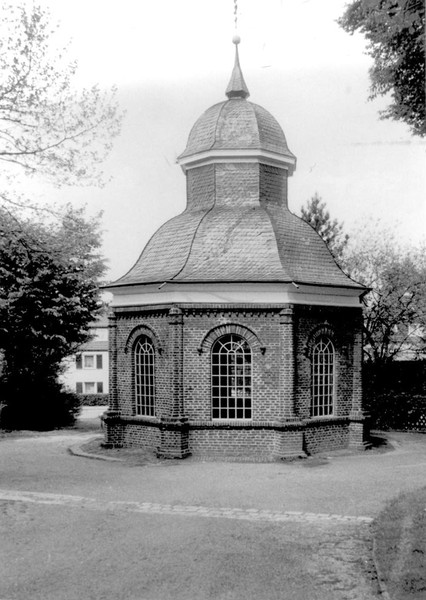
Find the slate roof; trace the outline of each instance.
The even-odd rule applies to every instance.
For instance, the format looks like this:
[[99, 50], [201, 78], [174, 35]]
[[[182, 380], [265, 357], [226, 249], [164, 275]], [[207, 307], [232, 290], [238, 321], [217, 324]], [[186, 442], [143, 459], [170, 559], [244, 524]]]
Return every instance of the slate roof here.
[[111, 285], [116, 286], [170, 281], [183, 282], [290, 282], [349, 287], [361, 287], [346, 276], [337, 265], [324, 242], [309, 224], [282, 207], [273, 204], [263, 207], [214, 207], [195, 212], [185, 211], [162, 226], [151, 239], [133, 268], [123, 277]]
[[[209, 205], [193, 203], [183, 212], [163, 225], [150, 240], [133, 268], [120, 279], [108, 287], [172, 281], [177, 282], [290, 282], [364, 289], [345, 275], [337, 265], [324, 242], [311, 226], [290, 212], [287, 207], [272, 202], [215, 204], [214, 197]], [[270, 152], [286, 157], [295, 158], [289, 149], [283, 131], [274, 117], [262, 107], [246, 100], [249, 94], [241, 72], [236, 47], [236, 61], [226, 93], [229, 99], [210, 107], [197, 121], [191, 130], [186, 148], [178, 160], [207, 152], [214, 156], [214, 150], [258, 150], [260, 154]]]
[[294, 158], [288, 147], [285, 136], [278, 122], [268, 111], [258, 105], [240, 98], [233, 98], [214, 105], [210, 108], [197, 120], [190, 133], [186, 149], [179, 157], [180, 159], [206, 151], [219, 150], [262, 150], [276, 153]]

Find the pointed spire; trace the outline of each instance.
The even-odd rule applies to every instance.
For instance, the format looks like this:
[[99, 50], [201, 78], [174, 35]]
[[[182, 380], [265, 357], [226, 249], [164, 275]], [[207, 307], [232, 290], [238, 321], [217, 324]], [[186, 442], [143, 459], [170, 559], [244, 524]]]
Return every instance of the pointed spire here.
[[247, 87], [243, 77], [239, 61], [238, 45], [240, 42], [240, 38], [238, 35], [234, 35], [233, 40], [232, 40], [235, 45], [236, 52], [235, 53], [235, 61], [234, 66], [228, 86], [226, 90], [226, 95], [229, 99], [234, 98], [241, 98], [246, 99], [250, 95]]

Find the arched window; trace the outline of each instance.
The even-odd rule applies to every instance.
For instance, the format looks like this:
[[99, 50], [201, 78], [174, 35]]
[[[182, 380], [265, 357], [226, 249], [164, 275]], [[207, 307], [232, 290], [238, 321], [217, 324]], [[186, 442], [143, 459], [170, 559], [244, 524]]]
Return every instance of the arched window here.
[[213, 344], [211, 353], [212, 383], [212, 419], [252, 419], [252, 355], [250, 347], [245, 339], [235, 334], [229, 334], [221, 337]]
[[137, 415], [150, 416], [155, 416], [155, 354], [154, 347], [151, 341], [148, 337], [143, 335], [137, 339], [134, 349], [134, 375], [135, 389], [135, 412]]
[[333, 414], [334, 404], [335, 356], [333, 344], [329, 338], [325, 336], [320, 336], [313, 347], [312, 354], [312, 393], [311, 416], [315, 417], [320, 416], [325, 416]]

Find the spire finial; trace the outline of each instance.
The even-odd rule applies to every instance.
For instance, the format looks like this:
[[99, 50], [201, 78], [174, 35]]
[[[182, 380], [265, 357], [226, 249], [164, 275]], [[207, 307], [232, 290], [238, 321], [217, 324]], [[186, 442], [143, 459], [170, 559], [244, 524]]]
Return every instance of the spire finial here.
[[231, 78], [226, 90], [226, 96], [231, 99], [232, 98], [241, 98], [246, 99], [250, 95], [247, 87], [243, 77], [239, 61], [238, 46], [241, 40], [240, 36], [236, 32], [233, 37], [232, 41], [235, 45], [235, 61], [233, 71], [232, 70]]

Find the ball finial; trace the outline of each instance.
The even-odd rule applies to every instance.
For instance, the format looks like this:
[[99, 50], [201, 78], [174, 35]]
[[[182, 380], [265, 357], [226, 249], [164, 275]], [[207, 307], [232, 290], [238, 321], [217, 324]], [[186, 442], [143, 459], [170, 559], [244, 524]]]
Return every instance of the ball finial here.
[[232, 39], [232, 42], [236, 45], [238, 45], [240, 43], [241, 39], [239, 35], [237, 34], [235, 34]]

